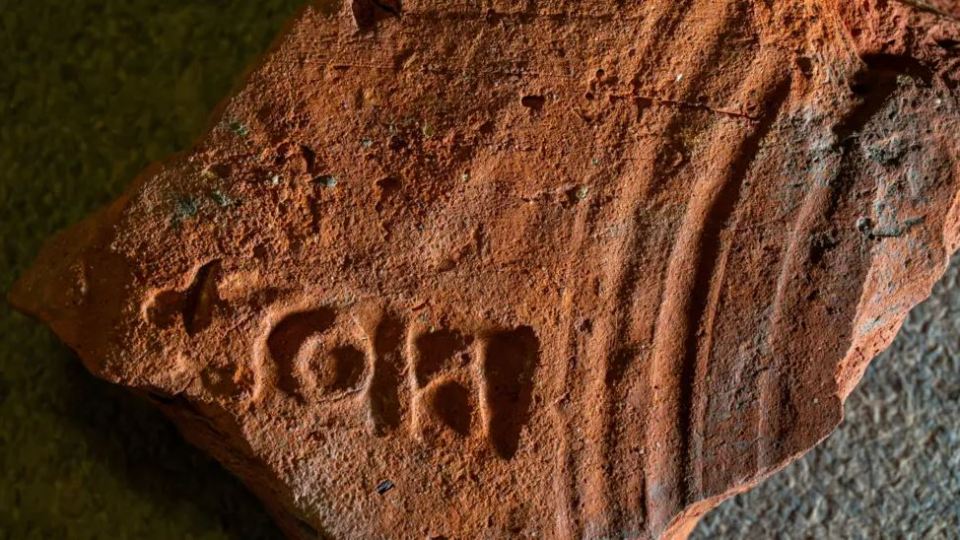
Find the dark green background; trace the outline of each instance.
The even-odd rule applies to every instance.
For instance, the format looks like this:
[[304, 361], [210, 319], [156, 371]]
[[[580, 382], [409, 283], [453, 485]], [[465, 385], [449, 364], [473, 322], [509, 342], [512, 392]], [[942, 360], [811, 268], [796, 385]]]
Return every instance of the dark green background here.
[[[211, 110], [235, 83], [239, 74], [267, 45], [304, 0], [0, 0], [0, 212], [2, 216], [0, 290], [7, 291], [17, 275], [31, 262], [45, 238], [110, 200], [148, 163], [189, 147], [205, 126]], [[260, 504], [217, 464], [181, 440], [173, 427], [150, 407], [87, 374], [73, 355], [42, 326], [16, 314], [2, 301], [0, 313], [0, 538], [279, 538]]]

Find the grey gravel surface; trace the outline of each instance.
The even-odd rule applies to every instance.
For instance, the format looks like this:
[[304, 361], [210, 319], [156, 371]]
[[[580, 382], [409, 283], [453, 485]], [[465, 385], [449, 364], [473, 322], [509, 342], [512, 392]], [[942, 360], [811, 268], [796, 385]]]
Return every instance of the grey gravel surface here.
[[959, 255], [927, 301], [913, 310], [891, 347], [874, 360], [860, 385], [847, 400], [844, 424], [818, 448], [753, 490], [728, 501], [704, 518], [691, 538], [696, 540], [717, 538], [852, 539], [960, 539], [960, 259]]

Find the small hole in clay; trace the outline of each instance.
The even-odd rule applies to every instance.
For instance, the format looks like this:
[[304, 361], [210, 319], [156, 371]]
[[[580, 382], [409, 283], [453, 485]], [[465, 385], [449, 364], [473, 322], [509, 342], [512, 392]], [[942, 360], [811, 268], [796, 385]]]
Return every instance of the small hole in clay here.
[[544, 97], [539, 95], [528, 95], [521, 98], [521, 104], [525, 107], [530, 109], [534, 111], [538, 111], [542, 109], [546, 101]]

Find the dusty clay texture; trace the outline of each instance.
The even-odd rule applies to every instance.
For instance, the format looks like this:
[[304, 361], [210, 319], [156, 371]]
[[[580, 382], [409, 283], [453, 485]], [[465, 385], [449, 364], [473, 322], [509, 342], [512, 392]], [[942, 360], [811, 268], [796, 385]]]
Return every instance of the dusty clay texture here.
[[261, 496], [289, 536], [355, 538], [680, 538], [708, 509], [786, 465], [830, 433], [842, 417], [842, 404], [870, 360], [891, 341], [908, 310], [927, 295], [958, 243], [958, 41], [957, 4], [882, 1], [786, 0], [516, 1], [356, 0], [309, 6], [217, 114], [209, 132], [192, 151], [146, 171], [116, 203], [52, 240], [10, 296], [16, 305], [48, 322], [93, 373], [147, 395], [180, 426], [185, 436], [224, 463]]

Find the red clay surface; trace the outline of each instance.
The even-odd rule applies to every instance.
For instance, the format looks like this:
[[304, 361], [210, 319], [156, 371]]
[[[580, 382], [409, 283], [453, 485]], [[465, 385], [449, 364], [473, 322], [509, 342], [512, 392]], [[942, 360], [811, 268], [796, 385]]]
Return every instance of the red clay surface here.
[[387, 538], [680, 538], [716, 503], [781, 468], [829, 434], [841, 418], [843, 402], [871, 358], [891, 341], [908, 310], [929, 293], [960, 237], [958, 197], [958, 6], [885, 1], [783, 0], [518, 1], [356, 0], [308, 7], [217, 115], [211, 129], [192, 151], [146, 171], [115, 204], [52, 240], [11, 296], [16, 305], [48, 322], [95, 374], [144, 393], [179, 424], [186, 437], [214, 455], [259, 493], [290, 537]]

